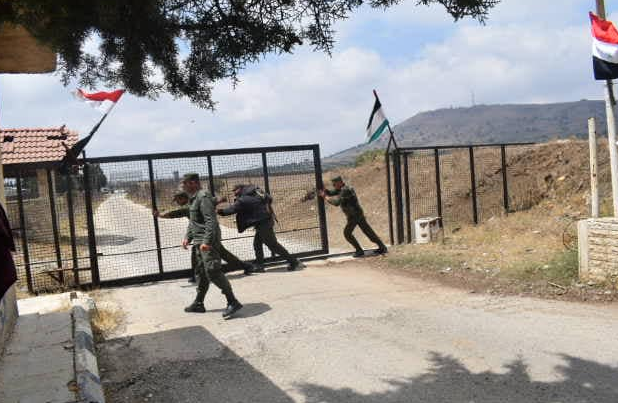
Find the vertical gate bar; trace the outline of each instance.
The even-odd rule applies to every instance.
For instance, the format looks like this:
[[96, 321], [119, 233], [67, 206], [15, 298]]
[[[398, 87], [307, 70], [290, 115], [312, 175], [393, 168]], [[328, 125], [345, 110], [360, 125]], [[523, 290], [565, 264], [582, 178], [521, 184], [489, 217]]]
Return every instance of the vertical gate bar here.
[[79, 262], [77, 254], [76, 234], [75, 227], [75, 221], [73, 199], [73, 181], [70, 173], [66, 175], [67, 185], [67, 201], [69, 225], [71, 248], [74, 278], [76, 285], [80, 286], [79, 273]]
[[444, 222], [442, 215], [442, 200], [441, 187], [440, 164], [439, 149], [435, 147], [434, 151], [435, 169], [436, 181], [437, 213], [440, 218], [440, 225], [443, 226]]
[[[153, 220], [154, 226], [157, 255], [159, 270], [160, 274], [164, 272], [163, 267], [163, 263], [161, 246], [160, 231], [159, 227], [158, 218], [153, 214]], [[156, 195], [155, 183], [154, 176], [153, 163], [151, 158], [147, 159], [148, 166], [149, 176], [151, 196], [151, 205], [154, 210], [157, 210]]]
[[212, 159], [210, 155], [208, 155], [207, 158], [207, 162], [209, 174], [209, 186], [210, 192], [214, 197], [215, 195], [215, 189], [214, 176], [212, 163]]
[[85, 201], [88, 235], [89, 252], [90, 258], [92, 280], [93, 284], [98, 286], [100, 283], [100, 276], [98, 264], [98, 260], [93, 212], [91, 188], [91, 182], [89, 164], [84, 157], [83, 175], [84, 173], [83, 182]]
[[387, 151], [385, 154], [386, 176], [387, 182], [387, 194], [388, 216], [389, 232], [390, 244], [393, 245], [394, 243], [393, 218], [392, 198], [391, 175], [390, 156], [390, 152]]
[[478, 210], [477, 199], [476, 188], [475, 167], [474, 152], [473, 147], [469, 147], [470, 170], [471, 178], [471, 188], [472, 202], [473, 218], [474, 224], [478, 224]]
[[270, 193], [269, 179], [267, 161], [267, 157], [266, 152], [262, 152], [262, 156], [263, 174], [265, 190], [268, 193]]
[[395, 176], [394, 180], [395, 186], [395, 208], [396, 222], [397, 244], [402, 244], [404, 241], [404, 237], [403, 204], [403, 191], [402, 186], [401, 163], [401, 154], [397, 149], [394, 154], [394, 164], [395, 170], [394, 174]]
[[22, 175], [21, 171], [19, 171], [16, 178], [18, 206], [19, 215], [21, 231], [22, 245], [23, 257], [26, 273], [27, 287], [30, 293], [34, 293], [29, 253], [27, 237], [26, 221], [25, 216], [23, 201], [22, 182]]
[[[46, 169], [48, 192], [50, 207], [51, 220], [56, 258], [56, 262], [59, 269], [62, 269], [62, 258], [61, 253], [59, 232], [55, 199], [55, 195], [54, 193], [52, 173], [50, 169]], [[60, 283], [64, 285], [64, 272], [60, 270], [59, 275]]]
[[329, 253], [329, 247], [327, 226], [326, 213], [324, 199], [320, 197], [317, 197], [318, 190], [324, 189], [319, 145], [314, 145], [313, 147], [314, 165], [316, 185], [316, 199], [317, 199], [320, 225], [320, 233], [322, 240], [322, 253], [327, 254]]
[[404, 159], [404, 182], [405, 190], [406, 208], [405, 206], [406, 212], [406, 219], [407, 239], [407, 243], [412, 243], [411, 214], [412, 216], [411, 209], [410, 189], [409, 174], [409, 166], [408, 162], [409, 154], [406, 153], [403, 155]]
[[503, 200], [505, 211], [508, 215], [509, 209], [509, 196], [508, 189], [507, 174], [506, 151], [506, 146], [501, 144], [501, 156], [502, 176], [503, 196]]

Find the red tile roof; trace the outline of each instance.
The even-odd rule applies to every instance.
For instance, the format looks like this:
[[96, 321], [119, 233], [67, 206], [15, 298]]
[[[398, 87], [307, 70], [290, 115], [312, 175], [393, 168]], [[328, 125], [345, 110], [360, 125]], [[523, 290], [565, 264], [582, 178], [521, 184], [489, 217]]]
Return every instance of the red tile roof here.
[[2, 164], [33, 163], [59, 161], [64, 157], [66, 151], [62, 144], [63, 142], [69, 147], [73, 146], [78, 140], [78, 133], [67, 129], [63, 126], [59, 128], [14, 129], [0, 129], [0, 145], [2, 149]]

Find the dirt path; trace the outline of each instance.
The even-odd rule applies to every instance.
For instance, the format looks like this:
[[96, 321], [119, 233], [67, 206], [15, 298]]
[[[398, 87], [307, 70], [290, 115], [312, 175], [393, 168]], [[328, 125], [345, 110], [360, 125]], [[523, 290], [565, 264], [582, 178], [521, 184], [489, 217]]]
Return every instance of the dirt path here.
[[185, 314], [181, 308], [192, 299], [194, 290], [180, 281], [102, 291], [99, 304], [121, 306], [126, 312], [126, 324], [99, 347], [104, 384], [112, 402], [330, 402], [449, 402], [474, 403], [507, 402], [580, 402], [615, 403], [618, 399], [618, 305], [598, 306], [552, 301], [471, 294], [374, 268], [376, 260], [369, 259], [340, 264], [312, 265], [300, 272], [271, 271], [265, 274], [231, 280], [245, 307], [242, 316], [226, 322], [220, 317], [225, 301], [217, 290], [208, 294], [206, 314]]
[[[101, 281], [159, 273], [159, 269], [156, 251], [155, 228], [151, 210], [126, 198], [124, 194], [113, 194], [100, 205], [95, 214], [95, 230], [97, 241], [97, 250], [99, 254], [99, 268]], [[164, 272], [190, 269], [190, 253], [178, 247], [186, 231], [188, 220], [184, 218], [177, 219], [158, 219], [161, 240], [163, 267]], [[221, 226], [222, 236], [225, 246], [243, 260], [254, 260], [252, 229], [240, 234], [234, 229]], [[302, 243], [289, 237], [281, 236], [279, 241], [292, 253], [308, 250]], [[268, 250], [265, 256], [269, 256]]]

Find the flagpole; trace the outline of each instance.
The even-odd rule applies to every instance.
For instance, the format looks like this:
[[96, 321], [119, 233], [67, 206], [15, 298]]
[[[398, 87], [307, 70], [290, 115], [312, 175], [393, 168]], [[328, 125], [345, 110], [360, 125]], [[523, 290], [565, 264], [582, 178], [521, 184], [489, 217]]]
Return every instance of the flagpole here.
[[[610, 156], [611, 178], [613, 206], [613, 216], [616, 217], [618, 213], [618, 151], [616, 141], [616, 127], [614, 106], [616, 104], [613, 92], [613, 81], [610, 79], [606, 80], [605, 93], [606, 113], [607, 117], [609, 152]], [[596, 0], [597, 15], [602, 19], [605, 20], [606, 16], [604, 0]]]

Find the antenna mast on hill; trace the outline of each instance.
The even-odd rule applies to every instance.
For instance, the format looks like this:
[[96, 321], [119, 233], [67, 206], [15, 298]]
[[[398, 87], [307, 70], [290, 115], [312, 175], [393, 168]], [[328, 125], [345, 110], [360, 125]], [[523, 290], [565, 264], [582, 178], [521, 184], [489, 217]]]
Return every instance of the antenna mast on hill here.
[[471, 106], [474, 107], [475, 105], [475, 95], [474, 90], [471, 90]]

